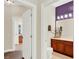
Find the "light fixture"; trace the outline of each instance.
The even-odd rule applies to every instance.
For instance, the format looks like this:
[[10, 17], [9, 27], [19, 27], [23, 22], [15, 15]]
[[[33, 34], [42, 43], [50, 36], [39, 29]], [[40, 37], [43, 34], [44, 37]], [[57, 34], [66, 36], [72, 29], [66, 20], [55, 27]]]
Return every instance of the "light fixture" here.
[[6, 1], [8, 2], [6, 3], [13, 4], [13, 1], [7, 0]]
[[58, 17], [57, 15], [57, 19], [60, 19], [59, 15]]
[[69, 17], [72, 17], [72, 13], [69, 13]]
[[68, 15], [66, 14], [65, 13], [64, 18], [68, 18]]
[[62, 20], [64, 18], [62, 14], [61, 17]]

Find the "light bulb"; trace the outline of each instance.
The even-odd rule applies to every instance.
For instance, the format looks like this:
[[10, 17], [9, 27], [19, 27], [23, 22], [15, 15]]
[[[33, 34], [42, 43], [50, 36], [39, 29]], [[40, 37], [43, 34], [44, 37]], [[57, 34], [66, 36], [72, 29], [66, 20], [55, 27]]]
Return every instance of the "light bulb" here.
[[69, 13], [69, 17], [72, 17], [72, 13]]
[[60, 19], [59, 15], [58, 17], [57, 15], [57, 19]]
[[9, 0], [7, 0], [7, 3], [11, 4], [13, 3]]
[[66, 14], [65, 13], [64, 18], [68, 18], [68, 15]]
[[61, 19], [63, 19], [63, 15], [61, 15]]

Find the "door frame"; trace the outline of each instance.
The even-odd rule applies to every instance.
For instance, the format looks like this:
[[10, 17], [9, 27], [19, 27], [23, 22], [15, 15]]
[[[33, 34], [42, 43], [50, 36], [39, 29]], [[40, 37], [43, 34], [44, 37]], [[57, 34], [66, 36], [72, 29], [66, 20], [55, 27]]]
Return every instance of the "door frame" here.
[[[27, 6], [31, 7], [33, 12], [31, 13], [33, 13], [32, 16], [32, 59], [36, 59], [36, 54], [37, 56], [36, 51], [37, 51], [36, 48], [36, 18], [37, 10], [37, 6], [34, 4], [27, 1], [21, 0], [15, 0], [16, 4], [18, 3], [27, 7]], [[13, 45], [13, 49], [15, 49], [14, 46], [14, 42]]]

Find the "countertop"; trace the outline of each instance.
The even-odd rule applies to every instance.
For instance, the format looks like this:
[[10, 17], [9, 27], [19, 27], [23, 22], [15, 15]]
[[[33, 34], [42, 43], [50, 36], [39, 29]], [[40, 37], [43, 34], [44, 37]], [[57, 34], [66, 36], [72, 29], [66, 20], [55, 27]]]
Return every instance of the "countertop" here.
[[53, 39], [62, 40], [69, 41], [73, 41], [73, 39], [61, 38], [50, 38]]

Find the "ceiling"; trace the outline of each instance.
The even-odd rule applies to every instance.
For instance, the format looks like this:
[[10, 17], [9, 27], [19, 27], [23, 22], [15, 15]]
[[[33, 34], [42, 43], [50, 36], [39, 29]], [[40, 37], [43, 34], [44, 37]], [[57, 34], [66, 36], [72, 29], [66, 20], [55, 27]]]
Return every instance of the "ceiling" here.
[[[27, 6], [18, 5], [14, 4], [16, 5], [12, 4], [9, 4], [5, 2], [4, 7], [4, 13], [9, 14], [13, 16], [18, 16], [19, 17], [23, 15], [23, 13], [29, 9], [31, 8]], [[6, 16], [7, 16], [7, 15], [6, 14]]]
[[[50, 1], [57, 2], [55, 1], [60, 1], [58, 0], [25, 0], [23, 1], [28, 1], [34, 4], [42, 3]], [[14, 0], [12, 0], [12, 1], [13, 1]]]
[[31, 9], [29, 7], [17, 6], [13, 6], [12, 11], [13, 16], [22, 16], [24, 12], [28, 10], [29, 9]]

